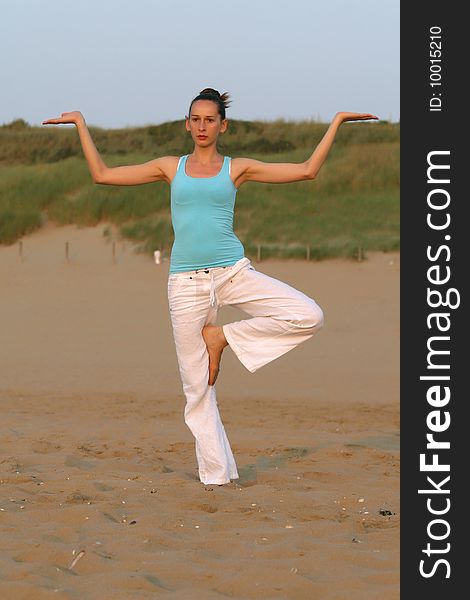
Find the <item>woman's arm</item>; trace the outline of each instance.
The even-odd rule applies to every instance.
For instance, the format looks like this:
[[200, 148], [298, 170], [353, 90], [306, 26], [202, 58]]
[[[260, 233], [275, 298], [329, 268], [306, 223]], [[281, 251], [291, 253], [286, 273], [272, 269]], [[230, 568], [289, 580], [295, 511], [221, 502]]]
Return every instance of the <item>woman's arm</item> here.
[[337, 112], [327, 131], [309, 159], [302, 163], [268, 163], [252, 159], [242, 158], [234, 159], [233, 174], [237, 188], [246, 181], [253, 181], [267, 183], [284, 183], [314, 179], [322, 166], [330, 150], [339, 127], [344, 121], [351, 121], [377, 119], [374, 115], [368, 114], [344, 112]]
[[152, 160], [138, 165], [122, 166], [111, 168], [106, 166], [94, 144], [82, 113], [78, 111], [62, 113], [61, 117], [45, 120], [41, 124], [51, 124], [72, 123], [76, 125], [83, 151], [94, 183], [110, 185], [135, 185], [154, 182], [160, 180], [171, 181], [170, 175], [172, 167], [176, 167], [173, 163], [177, 162], [177, 157], [164, 157]]

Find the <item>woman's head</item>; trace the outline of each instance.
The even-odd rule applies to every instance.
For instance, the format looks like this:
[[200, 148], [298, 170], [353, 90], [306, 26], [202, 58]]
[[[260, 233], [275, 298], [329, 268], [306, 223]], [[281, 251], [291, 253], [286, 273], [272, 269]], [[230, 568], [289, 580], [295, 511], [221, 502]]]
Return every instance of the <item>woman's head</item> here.
[[222, 95], [216, 90], [212, 88], [204, 88], [192, 101], [189, 108], [188, 114], [188, 118], [192, 117], [191, 116], [191, 111], [194, 103], [200, 100], [208, 100], [216, 104], [218, 113], [220, 116], [221, 121], [227, 117], [225, 112], [230, 103], [229, 97], [230, 98], [229, 94], [225, 91]]
[[191, 102], [188, 115], [186, 119], [186, 130], [191, 133], [192, 138], [196, 145], [204, 147], [210, 146], [217, 143], [218, 134], [226, 132], [227, 127], [227, 120], [225, 114], [225, 110], [229, 103], [229, 94], [226, 92], [222, 95], [216, 90], [212, 88], [205, 88]]

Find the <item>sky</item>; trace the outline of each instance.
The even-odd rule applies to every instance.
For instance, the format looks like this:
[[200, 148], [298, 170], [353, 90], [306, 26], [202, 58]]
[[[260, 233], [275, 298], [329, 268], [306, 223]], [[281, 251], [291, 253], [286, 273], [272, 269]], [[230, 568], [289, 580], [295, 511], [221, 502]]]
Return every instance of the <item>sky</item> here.
[[276, 119], [329, 121], [337, 111], [368, 112], [391, 121], [399, 121], [399, 0], [321, 0], [217, 0], [0, 0], [0, 125], [21, 117], [33, 126], [67, 111], [80, 110], [89, 125], [111, 128], [155, 124], [185, 118], [191, 100], [206, 86], [231, 93], [232, 103], [227, 112], [227, 118], [271, 121]]

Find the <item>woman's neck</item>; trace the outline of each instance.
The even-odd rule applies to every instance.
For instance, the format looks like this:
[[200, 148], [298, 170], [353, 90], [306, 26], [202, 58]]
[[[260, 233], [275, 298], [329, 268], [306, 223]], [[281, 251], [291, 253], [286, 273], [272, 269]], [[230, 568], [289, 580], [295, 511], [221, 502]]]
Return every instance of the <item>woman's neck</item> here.
[[203, 165], [217, 164], [219, 161], [221, 156], [218, 152], [215, 146], [211, 147], [203, 148], [196, 146], [193, 151], [191, 155], [193, 161]]

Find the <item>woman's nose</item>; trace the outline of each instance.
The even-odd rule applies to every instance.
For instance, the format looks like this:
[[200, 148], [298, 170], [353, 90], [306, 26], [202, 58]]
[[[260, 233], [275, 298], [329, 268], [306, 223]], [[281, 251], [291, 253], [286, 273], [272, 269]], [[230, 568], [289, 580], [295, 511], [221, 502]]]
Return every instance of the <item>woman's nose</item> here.
[[204, 130], [205, 128], [205, 121], [201, 119], [199, 122], [199, 125], [198, 129], [200, 130]]

